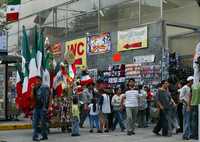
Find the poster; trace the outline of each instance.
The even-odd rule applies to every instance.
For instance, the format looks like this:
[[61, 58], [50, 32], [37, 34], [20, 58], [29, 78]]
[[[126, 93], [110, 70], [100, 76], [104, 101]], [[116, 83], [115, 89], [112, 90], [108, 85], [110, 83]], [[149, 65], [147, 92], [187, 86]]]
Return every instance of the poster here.
[[111, 50], [111, 36], [109, 32], [104, 32], [106, 33], [102, 33], [98, 35], [92, 35], [87, 37], [87, 52], [89, 55], [100, 54], [108, 52]]
[[125, 51], [135, 49], [147, 48], [147, 43], [148, 39], [147, 36], [148, 34], [147, 27], [141, 27], [139, 28], [135, 28], [123, 31], [119, 31], [118, 34], [118, 42], [117, 51]]
[[65, 43], [66, 51], [67, 52], [72, 52], [74, 54], [75, 58], [75, 64], [77, 68], [85, 69], [87, 67], [86, 56], [86, 38], [79, 38], [81, 39], [71, 40], [73, 41], [68, 41]]
[[97, 69], [88, 69], [88, 72], [91, 78], [96, 81], [97, 80], [97, 76], [98, 74]]
[[0, 31], [0, 51], [5, 51], [3, 52], [7, 51], [7, 39], [6, 32], [2, 31]]
[[58, 43], [53, 44], [50, 49], [51, 53], [55, 56], [57, 57], [62, 55], [62, 47], [61, 43], [57, 42]]

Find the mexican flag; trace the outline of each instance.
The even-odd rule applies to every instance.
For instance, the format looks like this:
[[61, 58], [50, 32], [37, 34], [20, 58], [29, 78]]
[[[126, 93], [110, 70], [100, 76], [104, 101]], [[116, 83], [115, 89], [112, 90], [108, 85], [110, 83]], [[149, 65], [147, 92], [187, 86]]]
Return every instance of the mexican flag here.
[[69, 64], [68, 68], [68, 72], [69, 76], [72, 80], [74, 80], [76, 72], [76, 69], [75, 64]]
[[43, 84], [44, 84], [50, 87], [51, 87], [51, 79], [49, 71], [51, 70], [51, 62], [53, 61], [53, 57], [51, 53], [47, 53], [46, 57], [43, 63], [43, 76], [42, 74]]
[[20, 66], [21, 65], [17, 64], [17, 68], [16, 83], [16, 94], [17, 92], [16, 101], [16, 106], [17, 108], [21, 108], [22, 106], [23, 101], [22, 100], [23, 96], [22, 95], [22, 84], [23, 80], [20, 73], [21, 73], [19, 70]]
[[42, 72], [43, 69], [44, 71], [44, 65], [42, 68], [42, 63], [44, 59], [44, 37], [42, 31], [39, 36], [39, 39], [37, 45], [38, 43], [37, 48], [37, 53], [36, 57], [37, 63], [38, 72], [39, 76], [42, 76], [41, 72]]
[[33, 86], [35, 85], [37, 81], [37, 77], [39, 76], [38, 70], [36, 62], [36, 53], [37, 49], [38, 37], [37, 27], [35, 25], [34, 31], [35, 29], [35, 34], [34, 45], [32, 49], [31, 58], [29, 65], [29, 74], [28, 87], [28, 91], [30, 95], [32, 91], [32, 86]]
[[18, 20], [19, 16], [20, 6], [21, 0], [8, 0], [7, 3], [6, 18], [7, 22], [13, 22]]
[[23, 83], [22, 94], [24, 94], [28, 92], [28, 79], [29, 73], [28, 69], [30, 60], [30, 56], [29, 43], [28, 38], [25, 27], [23, 25], [23, 30], [22, 45], [22, 71], [24, 78]]

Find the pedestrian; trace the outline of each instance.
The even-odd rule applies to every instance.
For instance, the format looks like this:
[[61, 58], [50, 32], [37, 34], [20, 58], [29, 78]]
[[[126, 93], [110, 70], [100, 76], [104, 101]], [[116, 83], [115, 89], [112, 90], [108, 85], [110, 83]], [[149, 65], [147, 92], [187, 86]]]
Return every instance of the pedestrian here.
[[177, 92], [177, 110], [178, 120], [180, 128], [177, 132], [178, 133], [182, 133], [183, 131], [183, 115], [182, 111], [183, 107], [183, 103], [180, 101], [179, 96], [180, 98], [180, 93], [183, 86], [183, 82], [179, 81], [181, 82], [178, 82], [176, 86], [177, 90], [176, 94]]
[[142, 89], [143, 87], [144, 86], [140, 85], [138, 86], [139, 98], [138, 105], [139, 103], [138, 116], [138, 126], [139, 128], [143, 128], [147, 127], [145, 118], [146, 114], [147, 104], [147, 96], [146, 92]]
[[96, 127], [98, 134], [100, 132], [99, 127], [99, 107], [97, 103], [97, 101], [94, 97], [94, 99], [91, 100], [93, 101], [89, 104], [88, 108], [89, 106], [89, 111], [90, 125], [90, 133], [93, 133], [94, 123], [95, 125], [95, 129]]
[[92, 99], [94, 95], [93, 92], [94, 94], [93, 89], [93, 84], [86, 84], [85, 86], [84, 84], [82, 96], [80, 97], [82, 97], [81, 102], [81, 112], [80, 117], [81, 115], [80, 120], [80, 127], [83, 128], [83, 125], [86, 119], [89, 115], [89, 110], [88, 106], [91, 102]]
[[[48, 111], [49, 105], [51, 101], [50, 102], [51, 97], [51, 93], [49, 87], [45, 85], [42, 84], [42, 78], [38, 76], [36, 79], [37, 79], [36, 86], [32, 86], [32, 89], [33, 99], [35, 103], [35, 106], [33, 112], [33, 118], [32, 122], [33, 130], [33, 141], [47, 140], [48, 138]], [[39, 135], [40, 133], [42, 137], [40, 140]]]
[[105, 131], [103, 132], [109, 132], [109, 115], [111, 112], [110, 96], [106, 93], [105, 94], [105, 90], [101, 90], [104, 91], [101, 93], [103, 93], [100, 99], [99, 106], [100, 104], [101, 117], [102, 117], [104, 122], [104, 126], [102, 126], [101, 127], [101, 131], [103, 131], [103, 127], [105, 128]]
[[190, 105], [191, 95], [191, 89], [193, 82], [193, 77], [191, 76], [187, 78], [187, 84], [183, 86], [182, 90], [181, 88], [180, 97], [179, 96], [180, 100], [181, 102], [182, 100], [183, 106], [183, 111], [182, 109], [183, 115], [183, 139], [185, 140], [189, 140], [191, 136], [191, 129], [190, 125], [191, 127], [190, 121], [191, 103]]
[[153, 94], [148, 86], [145, 86], [144, 89], [146, 91], [147, 95], [146, 100], [147, 98], [147, 102], [146, 115], [146, 122], [148, 127], [148, 123], [149, 124], [151, 120], [150, 121], [150, 117], [151, 113], [150, 115], [150, 110], [153, 99]]
[[159, 108], [159, 120], [153, 130], [153, 133], [157, 134], [155, 135], [160, 135], [159, 132], [162, 128], [162, 136], [169, 136], [173, 135], [169, 132], [172, 130], [171, 125], [172, 127], [170, 116], [171, 118], [171, 110], [172, 104], [173, 102], [168, 90], [169, 84], [170, 83], [166, 80], [164, 80], [161, 82], [161, 86], [158, 90], [158, 93], [156, 97], [157, 104]]
[[138, 90], [135, 89], [135, 80], [133, 79], [129, 79], [127, 87], [128, 88], [124, 95], [124, 96], [122, 100], [123, 103], [123, 99], [127, 99], [126, 100], [125, 102], [127, 117], [127, 135], [133, 135], [135, 134], [134, 130], [135, 132], [135, 127], [137, 118], [138, 108], [138, 104], [139, 94]]
[[71, 136], [80, 136], [79, 123], [80, 119], [79, 115], [80, 111], [79, 113], [78, 98], [76, 97], [73, 98], [72, 113], [72, 131]]
[[112, 127], [113, 131], [115, 130], [118, 123], [119, 123], [122, 133], [125, 129], [125, 125], [124, 127], [122, 112], [123, 110], [121, 109], [122, 107], [121, 103], [122, 99], [121, 94], [122, 96], [122, 91], [120, 87], [117, 87], [115, 90], [115, 94], [112, 98], [112, 103], [114, 114], [114, 118], [113, 129]]

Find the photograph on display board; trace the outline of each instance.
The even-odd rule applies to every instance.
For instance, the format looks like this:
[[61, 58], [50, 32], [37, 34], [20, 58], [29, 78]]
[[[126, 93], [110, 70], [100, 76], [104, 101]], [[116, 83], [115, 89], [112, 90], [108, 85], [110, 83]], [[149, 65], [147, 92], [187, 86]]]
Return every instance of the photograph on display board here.
[[100, 54], [105, 53], [111, 51], [111, 47], [112, 45], [111, 40], [111, 36], [109, 32], [104, 32], [106, 33], [102, 33], [98, 35], [92, 35], [87, 37], [87, 52], [89, 55]]
[[138, 28], [135, 28], [123, 31], [118, 31], [118, 42], [117, 51], [125, 51], [135, 49], [147, 48], [148, 44], [147, 46], [148, 36], [148, 28], [146, 27], [142, 27]]

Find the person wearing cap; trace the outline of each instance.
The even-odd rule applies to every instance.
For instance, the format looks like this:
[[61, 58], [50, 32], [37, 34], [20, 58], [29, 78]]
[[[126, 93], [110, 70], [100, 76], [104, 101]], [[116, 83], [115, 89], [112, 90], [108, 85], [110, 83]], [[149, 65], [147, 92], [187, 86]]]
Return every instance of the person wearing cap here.
[[190, 106], [191, 94], [191, 88], [193, 83], [193, 79], [195, 79], [191, 76], [190, 75], [187, 79], [187, 81], [186, 85], [183, 86], [180, 92], [179, 100], [180, 98], [180, 100], [183, 104], [183, 139], [185, 140], [189, 140], [191, 135], [190, 119], [191, 105]]

